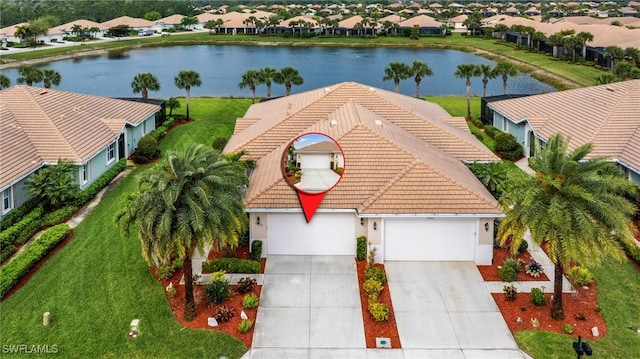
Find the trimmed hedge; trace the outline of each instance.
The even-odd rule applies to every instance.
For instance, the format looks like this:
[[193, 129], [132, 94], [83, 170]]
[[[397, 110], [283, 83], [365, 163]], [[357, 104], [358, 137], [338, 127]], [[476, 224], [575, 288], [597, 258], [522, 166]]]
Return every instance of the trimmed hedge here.
[[46, 215], [43, 220], [43, 226], [48, 226], [46, 227], [52, 226], [63, 223], [68, 220], [71, 216], [73, 214], [78, 210], [78, 207], [72, 205], [70, 206], [66, 206], [59, 209]]
[[[38, 206], [30, 212], [20, 221], [0, 233], [0, 249], [18, 242], [18, 238], [25, 232], [33, 232], [31, 236], [39, 230], [41, 225], [41, 219], [44, 213], [44, 210], [42, 206]], [[35, 222], [38, 225], [34, 225]]]
[[639, 247], [633, 243], [631, 238], [630, 242], [629, 242], [622, 240], [619, 241], [622, 246], [623, 249], [628, 256], [637, 263], [640, 264], [640, 247]]
[[485, 127], [484, 125], [484, 131], [490, 138], [495, 139], [497, 134], [501, 133], [502, 131], [499, 130], [495, 127], [490, 125], [486, 125]]
[[262, 257], [262, 250], [263, 244], [261, 240], [256, 240], [251, 243], [250, 259], [252, 260], [260, 262], [260, 261]]
[[17, 250], [14, 246], [8, 246], [0, 250], [0, 263], [3, 263], [14, 254]]
[[0, 297], [4, 297], [26, 273], [42, 259], [46, 255], [61, 242], [65, 240], [70, 231], [69, 225], [65, 224], [52, 227], [45, 232], [35, 241], [21, 254], [10, 263], [0, 268]]
[[498, 155], [503, 159], [513, 161], [518, 159], [523, 156], [523, 148], [514, 136], [508, 133], [499, 133], [495, 138], [495, 150]]
[[147, 134], [140, 139], [137, 147], [134, 153], [136, 163], [144, 164], [149, 162], [159, 156], [160, 152], [158, 145], [158, 141], [153, 134]]
[[84, 190], [80, 191], [77, 195], [76, 205], [81, 205], [89, 201], [94, 198], [99, 191], [107, 185], [125, 168], [126, 164], [126, 159], [123, 158], [108, 170], [100, 176], [97, 180]]
[[5, 230], [20, 221], [41, 203], [35, 198], [31, 198], [24, 203], [19, 207], [14, 209], [9, 213], [3, 217], [0, 223], [0, 230], [4, 231]]
[[205, 261], [202, 266], [203, 272], [214, 272], [223, 271], [226, 273], [260, 273], [260, 262], [253, 260], [246, 260], [234, 258], [221, 258], [209, 261]]
[[361, 237], [357, 237], [356, 252], [356, 257], [358, 261], [363, 261], [366, 259], [367, 249], [367, 240], [366, 236], [359, 236]]

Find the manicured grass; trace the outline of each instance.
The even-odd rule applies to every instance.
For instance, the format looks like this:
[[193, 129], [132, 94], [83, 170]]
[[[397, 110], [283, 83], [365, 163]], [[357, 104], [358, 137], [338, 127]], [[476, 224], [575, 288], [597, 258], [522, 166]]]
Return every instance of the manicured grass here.
[[[594, 358], [639, 358], [640, 335], [628, 329], [629, 326], [640, 327], [640, 300], [640, 274], [627, 260], [623, 263], [608, 259], [601, 266], [592, 270], [595, 276], [598, 293], [598, 303], [602, 310], [608, 329], [608, 334], [602, 339], [588, 341], [592, 348]], [[576, 356], [570, 343], [578, 338], [567, 335], [538, 331], [522, 331], [516, 333], [515, 338], [520, 348], [535, 358], [545, 358], [552, 359], [571, 358]], [[594, 313], [592, 308], [586, 308], [584, 313], [588, 317]], [[572, 323], [575, 319], [566, 317], [565, 322]]]
[[[462, 96], [427, 96], [423, 98], [427, 101], [435, 103], [439, 105], [446, 111], [454, 117], [466, 117], [466, 97]], [[471, 96], [471, 113], [472, 117], [476, 118], [480, 118], [480, 97], [475, 97]]]
[[[122, 236], [113, 221], [113, 214], [134, 189], [136, 176], [147, 170], [149, 166], [135, 169], [76, 229], [72, 241], [48, 260], [38, 272], [13, 296], [0, 304], [2, 319], [0, 323], [0, 345], [24, 344], [57, 346], [61, 357], [70, 358], [121, 357], [134, 358], [221, 358], [239, 358], [246, 350], [242, 343], [224, 333], [208, 331], [185, 329], [176, 322], [165, 298], [162, 287], [153, 279], [141, 255], [140, 244], [135, 235]], [[194, 122], [180, 127], [169, 133], [161, 147], [165, 150], [169, 148], [183, 148], [193, 141], [210, 145], [212, 136], [227, 136], [231, 134], [235, 120], [245, 112], [251, 100], [193, 99], [192, 106]], [[128, 338], [129, 322], [135, 318], [140, 318], [140, 336], [135, 339]], [[42, 326], [42, 312], [51, 311], [51, 326], [46, 328]]]

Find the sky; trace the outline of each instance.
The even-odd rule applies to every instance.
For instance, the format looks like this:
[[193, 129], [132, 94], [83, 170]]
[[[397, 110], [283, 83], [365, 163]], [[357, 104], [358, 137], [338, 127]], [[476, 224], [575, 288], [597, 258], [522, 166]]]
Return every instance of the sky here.
[[293, 147], [297, 149], [303, 147], [304, 147], [320, 142], [324, 141], [328, 141], [335, 142], [333, 139], [325, 135], [317, 133], [308, 133], [301, 136], [293, 142]]

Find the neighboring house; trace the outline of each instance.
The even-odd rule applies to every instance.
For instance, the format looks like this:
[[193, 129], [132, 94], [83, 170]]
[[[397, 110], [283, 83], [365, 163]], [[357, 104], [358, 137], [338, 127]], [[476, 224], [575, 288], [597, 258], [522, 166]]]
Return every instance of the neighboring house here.
[[37, 87], [18, 85], [0, 92], [0, 131], [2, 138], [0, 145], [0, 192], [2, 196], [2, 204], [0, 208], [0, 217], [24, 203], [28, 198], [25, 182], [28, 177], [44, 166], [56, 164], [59, 159], [68, 159], [78, 166], [77, 178], [81, 190], [88, 186], [120, 159], [128, 157], [135, 149], [141, 136], [155, 129], [156, 113], [162, 108], [157, 105], [87, 95]]
[[[245, 151], [257, 161], [245, 197], [245, 206], [250, 215], [250, 239], [264, 241], [264, 254], [312, 255], [317, 254], [355, 255], [356, 236], [365, 235], [377, 250], [377, 260], [449, 260], [474, 261], [479, 264], [490, 264], [492, 259], [493, 233], [493, 220], [503, 215], [499, 204], [468, 169], [463, 162], [499, 160], [471, 134], [463, 118], [453, 118], [438, 105], [396, 93], [355, 83], [346, 82], [252, 105], [243, 118], [237, 119], [234, 133], [225, 148], [225, 152]], [[282, 175], [282, 160], [292, 140], [306, 133], [322, 133], [335, 140], [344, 152], [344, 172], [341, 180], [325, 197], [310, 222], [306, 223], [296, 192]]]
[[[81, 19], [57, 26], [49, 29], [47, 37], [40, 37], [37, 39], [47, 42], [62, 42], [66, 36], [71, 36], [86, 35], [97, 38], [103, 38], [107, 28], [103, 25], [99, 23], [87, 20]], [[75, 34], [72, 29], [75, 25], [79, 25], [83, 29], [82, 34]], [[99, 30], [94, 32], [89, 31], [93, 28]]]
[[296, 162], [300, 168], [304, 169], [309, 168], [317, 168], [332, 169], [344, 167], [342, 152], [336, 143], [331, 141], [322, 141], [303, 147], [295, 149]]
[[411, 29], [415, 26], [419, 26], [419, 31], [421, 35], [438, 34], [442, 34], [442, 25], [444, 24], [439, 22], [433, 18], [425, 15], [421, 15], [402, 21], [398, 24], [400, 29]]
[[570, 150], [589, 142], [593, 143], [594, 148], [589, 157], [605, 156], [618, 163], [633, 182], [640, 185], [640, 80], [630, 80], [615, 83], [499, 101], [488, 103], [487, 106], [494, 111], [493, 124], [496, 128], [513, 134], [523, 146], [527, 157], [533, 156], [537, 143], [544, 145], [552, 135], [558, 133], [571, 137]]

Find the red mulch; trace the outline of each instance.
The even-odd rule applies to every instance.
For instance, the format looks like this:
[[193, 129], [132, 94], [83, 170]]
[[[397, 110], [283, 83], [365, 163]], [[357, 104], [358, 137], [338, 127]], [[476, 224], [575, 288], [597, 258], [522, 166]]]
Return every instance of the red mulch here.
[[[543, 306], [536, 306], [531, 303], [529, 293], [518, 293], [515, 301], [509, 302], [505, 300], [505, 296], [501, 293], [492, 293], [493, 297], [512, 333], [522, 330], [535, 330], [559, 333], [567, 333], [561, 328], [566, 322], [574, 327], [573, 336], [581, 335], [584, 339], [594, 339], [591, 331], [591, 327], [597, 327], [599, 331], [599, 338], [603, 338], [607, 332], [607, 327], [601, 312], [596, 312], [597, 302], [596, 284], [592, 284], [586, 289], [581, 289], [577, 298], [573, 298], [571, 293], [563, 293], [563, 304], [565, 319], [557, 321], [551, 318], [550, 312], [551, 308], [551, 294], [546, 294], [547, 304]], [[575, 319], [575, 314], [581, 313], [588, 317], [586, 321]], [[531, 318], [537, 318], [540, 324], [538, 328], [534, 328], [531, 322]], [[522, 323], [517, 323], [518, 316], [522, 319]], [[526, 311], [521, 311], [523, 306]]]
[[[209, 327], [207, 323], [208, 318], [213, 316], [218, 306], [209, 303], [204, 293], [204, 285], [194, 285], [194, 297], [196, 304], [196, 318], [190, 322], [183, 319], [185, 290], [183, 285], [178, 284], [183, 274], [182, 271], [176, 271], [170, 279], [159, 281], [165, 289], [171, 281], [177, 293], [175, 297], [170, 297], [165, 290], [167, 299], [176, 319], [180, 325], [190, 328], [222, 331], [240, 340], [247, 348], [251, 347], [254, 327], [257, 314], [257, 308], [251, 309], [244, 309], [242, 306], [242, 299], [245, 294], [236, 293], [236, 285], [231, 286], [232, 296], [220, 305], [222, 306], [229, 306], [235, 310], [235, 314], [231, 321], [220, 323], [218, 327]], [[238, 326], [241, 321], [240, 314], [243, 309], [250, 320], [254, 321], [254, 326], [246, 333], [239, 333]], [[261, 286], [256, 286], [251, 293], [256, 294], [259, 298], [261, 290]], [[155, 266], [151, 271], [155, 278]]]
[[[505, 258], [511, 255], [510, 250], [506, 248], [493, 248], [493, 265], [481, 265], [477, 266], [482, 276], [485, 281], [501, 281], [498, 272], [498, 266], [501, 266]], [[522, 271], [517, 272], [517, 281], [549, 281], [547, 276], [544, 272], [537, 278], [525, 273], [524, 266], [531, 260], [531, 256], [528, 251], [521, 254], [517, 254], [515, 257], [523, 260]]]
[[[390, 338], [391, 342], [392, 348], [401, 348], [401, 344], [397, 328], [389, 289], [385, 283], [385, 288], [380, 294], [379, 298], [380, 302], [388, 305], [390, 310], [389, 320], [385, 322], [376, 322], [368, 311], [368, 297], [363, 288], [364, 278], [364, 272], [367, 265], [366, 261], [356, 261], [362, 310], [366, 342], [367, 348], [376, 348], [375, 338], [380, 337]], [[375, 265], [384, 270], [384, 266], [380, 263]]]
[[38, 261], [39, 262], [26, 273], [18, 282], [1, 300], [2, 301], [6, 300], [19, 290], [25, 283], [29, 281], [32, 276], [36, 273], [45, 262], [59, 250], [71, 241], [73, 236], [73, 229], [71, 229], [66, 239], [61, 242], [46, 255]]

